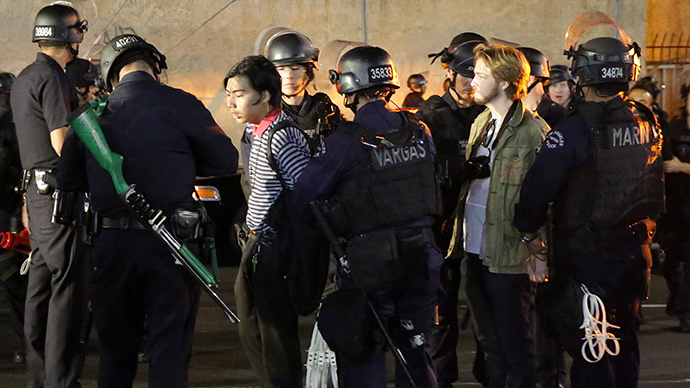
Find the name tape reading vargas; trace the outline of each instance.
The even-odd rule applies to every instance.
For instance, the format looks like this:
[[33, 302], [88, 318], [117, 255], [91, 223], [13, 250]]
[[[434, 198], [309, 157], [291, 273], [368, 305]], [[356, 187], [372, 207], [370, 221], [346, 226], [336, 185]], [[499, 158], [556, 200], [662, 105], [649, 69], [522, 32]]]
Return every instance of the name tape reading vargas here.
[[427, 150], [420, 144], [413, 144], [409, 145], [404, 145], [399, 147], [383, 148], [371, 150], [371, 151], [374, 156], [374, 170], [396, 166], [399, 165], [412, 163], [427, 158], [428, 154]]
[[34, 29], [34, 35], [37, 37], [54, 37], [54, 33], [53, 28], [52, 26], [36, 26]]
[[647, 122], [642, 122], [639, 126], [627, 127], [613, 127], [609, 129], [609, 141], [610, 139], [611, 148], [646, 144], [650, 143], [651, 126]]
[[382, 66], [368, 67], [369, 82], [372, 82], [384, 80], [389, 80], [393, 79], [393, 70], [391, 65], [380, 65]]

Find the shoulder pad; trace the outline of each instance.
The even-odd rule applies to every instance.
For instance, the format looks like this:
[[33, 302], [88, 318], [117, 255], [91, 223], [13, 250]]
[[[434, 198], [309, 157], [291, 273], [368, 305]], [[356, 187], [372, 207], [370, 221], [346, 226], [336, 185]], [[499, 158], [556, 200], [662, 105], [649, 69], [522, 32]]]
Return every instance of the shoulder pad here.
[[437, 95], [433, 95], [421, 103], [419, 110], [429, 111], [430, 110], [435, 110], [441, 108], [448, 107], [448, 104], [444, 101], [442, 97]]
[[322, 102], [327, 103], [332, 103], [332, 101], [328, 95], [324, 93], [320, 92], [318, 92], [311, 96], [314, 101], [318, 103]]
[[359, 124], [352, 121], [340, 121], [337, 125], [337, 133], [350, 137], [354, 137], [358, 139], [366, 133], [366, 128], [365, 128]]
[[599, 125], [603, 117], [604, 109], [600, 104], [593, 102], [582, 102], [574, 106], [573, 111], [585, 120], [590, 127], [595, 127]]

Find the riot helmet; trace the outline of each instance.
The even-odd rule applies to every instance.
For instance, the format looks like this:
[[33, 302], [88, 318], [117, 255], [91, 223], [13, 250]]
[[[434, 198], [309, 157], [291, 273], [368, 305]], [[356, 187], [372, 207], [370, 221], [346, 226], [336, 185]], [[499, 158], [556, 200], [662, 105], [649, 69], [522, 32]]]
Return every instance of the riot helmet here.
[[550, 74], [549, 62], [543, 53], [536, 49], [528, 47], [520, 47], [516, 49], [523, 53], [530, 65], [531, 70], [529, 75], [536, 77], [540, 79], [549, 78]]
[[121, 68], [126, 65], [134, 62], [138, 60], [144, 60], [150, 65], [156, 76], [160, 75], [163, 70], [167, 68], [166, 60], [165, 56], [161, 53], [152, 45], [148, 43], [142, 38], [136, 35], [130, 34], [124, 34], [116, 37], [106, 44], [102, 52], [101, 61], [101, 73], [106, 91], [113, 91], [112, 80], [118, 75]]
[[[636, 80], [640, 70], [640, 60], [641, 48], [609, 17], [600, 11], [590, 11], [581, 15], [572, 22], [566, 34], [566, 44], [564, 54], [573, 59], [571, 69], [574, 76], [578, 77], [582, 86], [593, 86], [598, 89], [608, 89], [612, 92], [621, 91], [627, 91], [628, 83]], [[610, 37], [599, 37], [592, 39], [581, 45], [577, 45], [579, 39], [586, 30], [599, 25], [611, 25], [617, 29], [621, 39]]]
[[39, 45], [50, 46], [55, 46], [72, 43], [82, 43], [84, 35], [88, 29], [88, 21], [80, 19], [79, 13], [69, 2], [63, 1], [59, 1], [41, 9], [36, 16], [33, 31], [32, 42], [39, 42]]
[[309, 38], [299, 32], [293, 31], [284, 31], [283, 33], [273, 36], [268, 42], [264, 54], [276, 67], [297, 64], [308, 64], [316, 68], [318, 59], [319, 51], [313, 44]]
[[348, 94], [379, 86], [386, 86], [395, 90], [400, 87], [397, 73], [390, 55], [383, 48], [372, 46], [361, 46], [353, 48], [342, 55], [339, 61], [337, 71], [330, 68], [329, 73], [330, 82], [335, 85], [339, 94]]
[[554, 84], [565, 81], [568, 81], [574, 85], [576, 84], [576, 80], [571, 74], [568, 66], [564, 65], [552, 65], [550, 68], [550, 75], [549, 79], [545, 82], [545, 86], [549, 86], [550, 84]]
[[423, 75], [419, 74], [414, 74], [410, 76], [409, 75], [407, 82], [407, 86], [412, 90], [418, 90], [422, 88], [428, 82]]
[[464, 32], [454, 37], [449, 46], [445, 48], [441, 52], [433, 54], [429, 54], [429, 58], [433, 58], [432, 63], [439, 57], [442, 63], [456, 73], [468, 78], [474, 78], [474, 55], [473, 51], [476, 46], [480, 44], [488, 44], [488, 41], [480, 35], [472, 32]]
[[16, 77], [11, 73], [7, 72], [3, 72], [1, 73], [0, 74], [0, 93], [10, 92], [8, 91], [11, 90], [13, 83]]

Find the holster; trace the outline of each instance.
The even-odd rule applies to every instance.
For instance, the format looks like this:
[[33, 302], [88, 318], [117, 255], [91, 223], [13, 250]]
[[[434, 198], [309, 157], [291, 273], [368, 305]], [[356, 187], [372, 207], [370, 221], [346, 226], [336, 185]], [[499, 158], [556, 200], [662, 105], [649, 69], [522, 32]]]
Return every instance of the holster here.
[[31, 175], [35, 178], [37, 187], [37, 193], [44, 195], [50, 195], [54, 193], [57, 187], [56, 180], [53, 169], [38, 169], [38, 168], [31, 171]]
[[196, 202], [196, 208], [193, 210], [188, 210], [181, 208], [176, 209], [170, 218], [170, 226], [171, 232], [180, 242], [198, 240], [204, 237], [213, 237], [215, 234], [215, 224], [209, 219], [206, 211], [202, 204]]
[[53, 223], [64, 225], [71, 225], [75, 223], [78, 223], [83, 220], [83, 213], [87, 211], [85, 207], [85, 200], [84, 193], [59, 190], [54, 190], [52, 195], [53, 199], [53, 209], [51, 221]]

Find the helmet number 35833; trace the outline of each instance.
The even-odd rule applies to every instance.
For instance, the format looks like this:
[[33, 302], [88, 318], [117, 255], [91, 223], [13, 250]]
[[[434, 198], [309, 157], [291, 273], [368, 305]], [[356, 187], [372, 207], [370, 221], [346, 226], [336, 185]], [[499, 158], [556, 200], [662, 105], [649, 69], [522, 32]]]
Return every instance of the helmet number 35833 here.
[[369, 77], [370, 81], [389, 80], [393, 78], [393, 73], [391, 65], [385, 65], [383, 66], [369, 67]]

